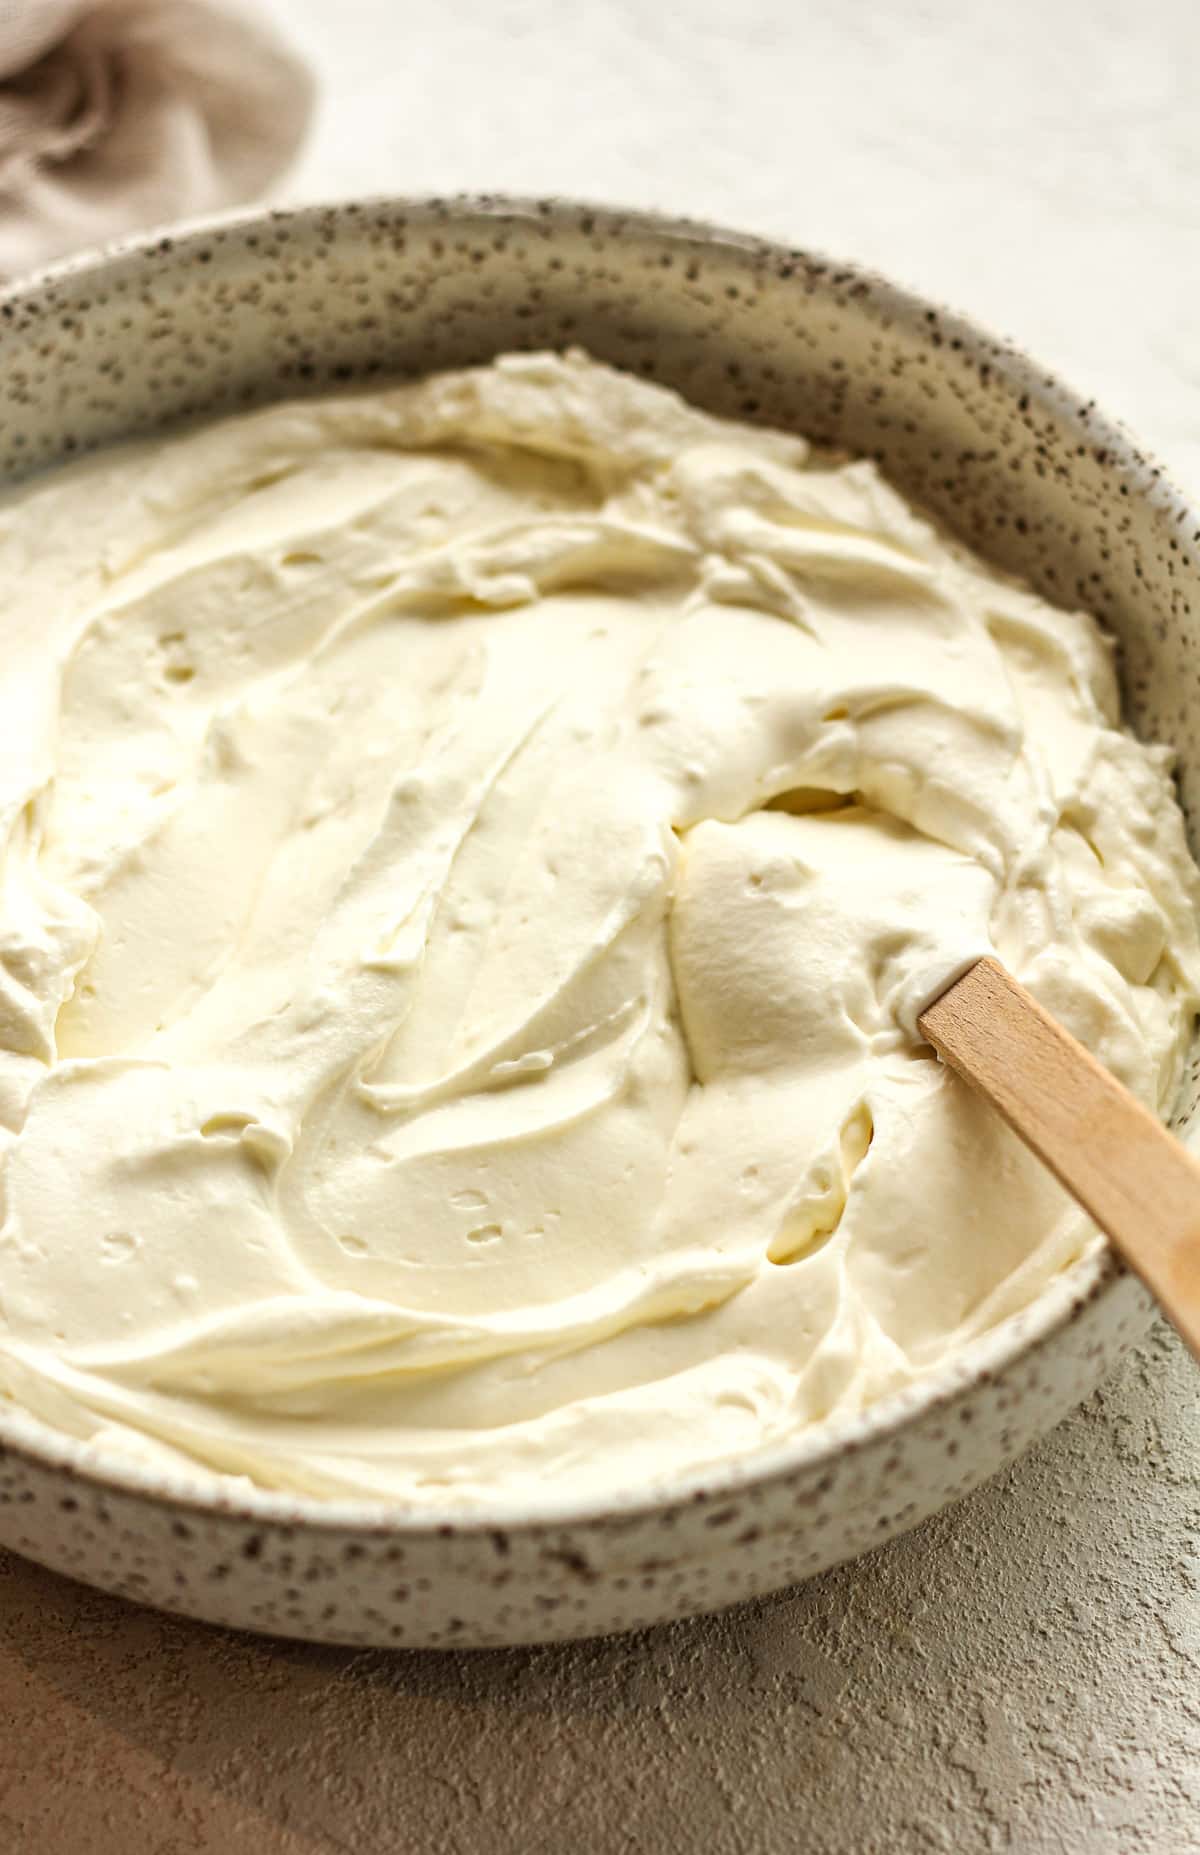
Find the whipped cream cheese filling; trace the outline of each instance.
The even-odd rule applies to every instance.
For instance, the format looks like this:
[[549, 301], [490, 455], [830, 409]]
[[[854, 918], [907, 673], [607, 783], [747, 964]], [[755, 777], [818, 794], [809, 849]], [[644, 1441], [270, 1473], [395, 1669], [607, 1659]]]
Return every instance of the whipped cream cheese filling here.
[[1029, 1301], [1096, 1236], [1058, 1187], [911, 1033], [925, 988], [967, 951], [990, 948], [1148, 1104], [1170, 1108], [1200, 1000], [1199, 889], [1163, 751], [1123, 730], [1109, 644], [1089, 616], [1057, 610], [977, 561], [912, 512], [868, 463], [832, 464], [796, 438], [715, 420], [665, 391], [572, 354], [524, 356], [371, 394], [276, 408], [81, 462], [0, 502], [0, 1392], [95, 1450], [322, 1496], [365, 1495], [468, 1509], [516, 1496], [646, 1485], [761, 1448], [911, 1383]]

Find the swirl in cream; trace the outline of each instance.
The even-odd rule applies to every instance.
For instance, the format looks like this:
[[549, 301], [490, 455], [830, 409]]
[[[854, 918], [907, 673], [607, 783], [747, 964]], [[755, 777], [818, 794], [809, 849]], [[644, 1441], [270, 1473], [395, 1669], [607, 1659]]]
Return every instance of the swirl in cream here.
[[0, 761], [4, 853], [0, 953], [0, 1387], [90, 1446], [322, 1495], [361, 1494], [468, 1507], [548, 1486], [583, 1492], [664, 1479], [765, 1445], [912, 1381], [1031, 1299], [1090, 1239], [1089, 1228], [1012, 1136], [903, 1029], [926, 973], [965, 946], [989, 946], [1147, 1102], [1170, 1104], [1200, 993], [1197, 890], [1164, 754], [1122, 731], [1109, 648], [1094, 623], [997, 576], [914, 515], [868, 464], [817, 461], [800, 439], [725, 423], [578, 355], [540, 355], [362, 396], [278, 408], [95, 459], [9, 495], [0, 512], [0, 579], [6, 608]]

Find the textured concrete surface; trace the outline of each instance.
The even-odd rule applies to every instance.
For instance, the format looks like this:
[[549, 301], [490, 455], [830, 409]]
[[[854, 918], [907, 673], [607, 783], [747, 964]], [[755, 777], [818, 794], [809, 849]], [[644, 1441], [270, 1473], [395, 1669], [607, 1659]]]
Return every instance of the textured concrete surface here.
[[[267, 1644], [141, 1613], [7, 1558], [0, 1562], [0, 1853], [16, 1855], [283, 1855], [692, 1850], [819, 1855], [995, 1850], [1030, 1855], [1191, 1855], [1200, 1845], [1200, 1374], [1161, 1330], [1096, 1399], [1013, 1471], [901, 1543], [781, 1599], [641, 1637], [556, 1649], [457, 1657], [362, 1654]], [[1136, 427], [1180, 474], [1200, 487], [1200, 115], [1194, 104], [1200, 17], [1189, 0], [1013, 0], [1003, 9], [938, 0], [839, 8], [777, 0], [686, 0], [662, 13], [629, 0], [458, 0], [454, 8], [397, 8], [387, 0], [278, 0], [324, 70], [328, 102], [293, 198], [366, 190], [478, 187], [563, 191], [701, 213], [871, 261], [1015, 334]]]

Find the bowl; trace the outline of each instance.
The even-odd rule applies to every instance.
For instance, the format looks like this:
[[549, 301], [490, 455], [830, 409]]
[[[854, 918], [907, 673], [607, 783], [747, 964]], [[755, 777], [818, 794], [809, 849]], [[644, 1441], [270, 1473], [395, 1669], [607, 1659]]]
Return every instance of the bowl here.
[[[876, 458], [892, 480], [998, 565], [1021, 573], [1052, 601], [1088, 606], [1120, 639], [1127, 712], [1140, 733], [1177, 744], [1184, 809], [1200, 820], [1200, 519], [1122, 432], [1033, 362], [963, 320], [856, 268], [701, 225], [564, 203], [490, 198], [377, 201], [225, 220], [64, 265], [0, 296], [0, 472], [10, 481], [99, 444], [258, 402], [486, 360], [504, 349], [583, 344], [599, 358], [671, 385], [715, 412], [797, 429], [815, 440]], [[1141, 1285], [1101, 1248], [1056, 1278], [1034, 1304], [904, 1392], [716, 1472], [614, 1491], [600, 1504], [545, 1497], [467, 1517], [376, 1502], [329, 1502], [188, 1481], [156, 1469], [95, 1463], [81, 1445], [13, 1407], [0, 1408], [0, 1543], [94, 1586], [212, 1622], [300, 1638], [372, 1645], [483, 1645], [550, 1640], [632, 1628], [724, 1605], [797, 1582], [910, 1528], [1007, 1464], [1088, 1394], [1147, 1326], [1151, 1305]], [[1194, 1057], [1175, 1124], [1194, 1138], [1199, 1064]]]

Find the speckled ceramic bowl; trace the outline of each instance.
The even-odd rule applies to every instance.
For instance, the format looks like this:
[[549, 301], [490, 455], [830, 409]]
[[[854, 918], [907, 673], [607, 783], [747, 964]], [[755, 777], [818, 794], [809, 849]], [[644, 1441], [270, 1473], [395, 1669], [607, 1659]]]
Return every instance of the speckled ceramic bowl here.
[[[583, 343], [601, 358], [669, 383], [711, 410], [786, 426], [879, 460], [892, 479], [994, 560], [1027, 576], [1051, 599], [1087, 605], [1122, 639], [1128, 710], [1141, 731], [1179, 745], [1184, 802], [1200, 821], [1200, 521], [1123, 435], [1034, 364], [961, 320], [854, 269], [704, 227], [559, 203], [483, 200], [368, 203], [239, 219], [64, 267], [0, 298], [0, 469], [10, 477], [161, 423], [294, 394], [483, 360], [506, 348]], [[157, 1472], [96, 1473], [76, 1445], [15, 1410], [0, 1411], [0, 1543], [112, 1592], [213, 1621], [298, 1637], [367, 1644], [464, 1645], [521, 1642], [619, 1630], [721, 1605], [795, 1582], [908, 1528], [1008, 1463], [1088, 1393], [1147, 1325], [1147, 1295], [1109, 1256], [1094, 1256], [1065, 1274], [1030, 1308], [916, 1387], [747, 1463], [669, 1486], [615, 1490], [603, 1504], [510, 1505], [470, 1521], [370, 1503], [326, 1504], [264, 1493], [202, 1494]], [[1178, 1125], [1191, 1133], [1197, 1097], [1195, 1061]]]

